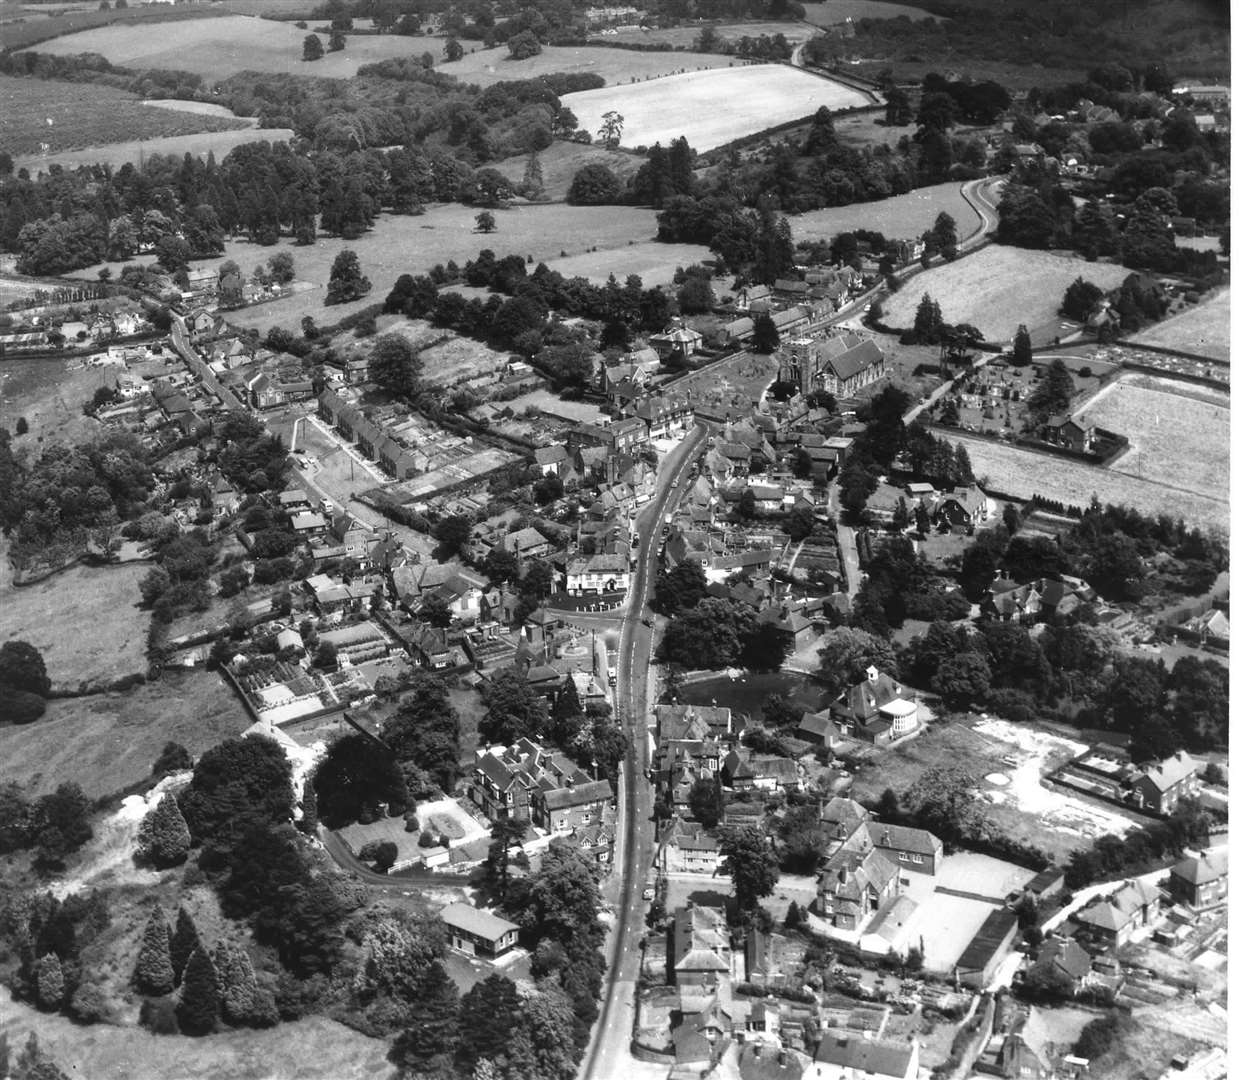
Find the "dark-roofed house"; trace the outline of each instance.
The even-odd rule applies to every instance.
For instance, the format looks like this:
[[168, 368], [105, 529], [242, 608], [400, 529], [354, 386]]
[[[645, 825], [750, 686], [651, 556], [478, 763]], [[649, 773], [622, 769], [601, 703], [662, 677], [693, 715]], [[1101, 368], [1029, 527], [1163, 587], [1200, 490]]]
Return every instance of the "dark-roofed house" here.
[[901, 868], [920, 873], [935, 875], [943, 857], [943, 845], [940, 839], [928, 831], [911, 827], [874, 821], [870, 820], [867, 824], [868, 831], [875, 847]]
[[1042, 430], [1046, 441], [1079, 453], [1086, 453], [1092, 451], [1096, 438], [1096, 427], [1092, 425], [1084, 425], [1067, 416], [1052, 416]]
[[844, 690], [830, 706], [830, 713], [842, 732], [858, 739], [875, 744], [884, 744], [912, 733], [918, 726], [918, 707], [915, 701], [905, 696], [908, 692], [906, 687], [872, 665], [866, 670], [866, 679]]
[[1200, 782], [1196, 774], [1197, 762], [1182, 750], [1160, 763], [1146, 767], [1129, 782], [1131, 800], [1138, 808], [1165, 815], [1171, 814], [1181, 799], [1194, 795], [1200, 789]]
[[1198, 857], [1189, 857], [1172, 867], [1170, 873], [1170, 893], [1174, 899], [1194, 908], [1209, 907], [1224, 901], [1228, 893], [1228, 858], [1225, 851], [1207, 851]]
[[712, 835], [699, 823], [686, 821], [676, 814], [669, 823], [660, 842], [656, 858], [658, 867], [665, 873], [670, 872], [715, 874], [721, 863], [718, 838]]
[[711, 990], [730, 978], [731, 966], [731, 948], [730, 935], [722, 910], [690, 903], [674, 912], [671, 928], [671, 951], [669, 957], [669, 982], [680, 987], [691, 987], [701, 990]]
[[555, 475], [561, 476], [568, 463], [570, 456], [566, 446], [562, 444], [536, 448], [534, 452], [535, 462], [543, 476]]
[[1126, 880], [1110, 897], [1099, 897], [1071, 917], [1077, 925], [1105, 943], [1116, 947], [1127, 943], [1139, 928], [1152, 924], [1157, 914], [1160, 895], [1156, 888], [1138, 879]]
[[815, 1062], [829, 1067], [829, 1071], [822, 1074], [836, 1080], [914, 1080], [919, 1070], [919, 1045], [915, 1039], [901, 1040], [867, 1038], [865, 1034], [849, 1031], [843, 1032], [832, 1029], [824, 1033], [815, 1055]]
[[531, 796], [535, 824], [553, 833], [569, 833], [601, 822], [606, 808], [613, 800], [614, 794], [609, 780], [578, 782], [569, 776], [562, 787], [544, 789], [541, 781]]
[[1073, 939], [1053, 936], [1044, 941], [1038, 951], [1033, 969], [1044, 971], [1053, 971], [1062, 979], [1070, 981], [1074, 993], [1079, 993], [1092, 971], [1092, 956]]
[[814, 713], [805, 712], [795, 732], [795, 737], [816, 746], [823, 746], [829, 748], [835, 745], [839, 738], [839, 731], [830, 716], [829, 711]]
[[953, 489], [941, 495], [933, 512], [932, 519], [936, 525], [958, 528], [980, 525], [988, 517], [987, 500], [983, 492], [974, 484]]
[[496, 958], [516, 945], [519, 926], [484, 909], [479, 909], [465, 903], [458, 902], [450, 904], [439, 913], [448, 931], [448, 944], [453, 948], [472, 956]]

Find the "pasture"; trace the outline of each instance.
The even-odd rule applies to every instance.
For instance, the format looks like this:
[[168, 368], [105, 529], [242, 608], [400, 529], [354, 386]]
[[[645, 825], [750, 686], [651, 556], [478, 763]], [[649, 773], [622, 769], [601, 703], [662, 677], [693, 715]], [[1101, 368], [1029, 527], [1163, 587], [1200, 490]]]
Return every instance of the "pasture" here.
[[1110, 465], [1107, 471], [1153, 481], [1187, 493], [1225, 500], [1229, 487], [1229, 395], [1180, 382], [1141, 375], [1129, 375], [1108, 385], [1076, 416], [1081, 420], [1127, 436], [1132, 447]]
[[[655, 79], [681, 72], [728, 67], [739, 62], [724, 55], [691, 53], [643, 52], [613, 49], [602, 46], [544, 46], [540, 54], [526, 60], [511, 60], [505, 46], [487, 50], [478, 43], [462, 43], [468, 51], [457, 63], [438, 62], [442, 54], [442, 39], [414, 39], [430, 41], [428, 47], [437, 58], [437, 70], [454, 76], [464, 82], [484, 86], [516, 79], [527, 79], [555, 73], [594, 73], [604, 78], [608, 87]], [[582, 118], [581, 125], [596, 133], [598, 124], [586, 124]]]
[[[538, 157], [543, 172], [544, 198], [549, 201], [564, 201], [576, 171], [589, 164], [603, 164], [624, 181], [637, 172], [645, 158], [631, 153], [609, 150], [599, 145], [588, 145], [556, 139], [551, 146], [539, 152]], [[525, 153], [505, 159], [493, 166], [513, 183], [519, 184], [523, 179], [528, 158]]]
[[[453, 259], [462, 264], [487, 247], [500, 258], [508, 254], [530, 255], [535, 263], [592, 251], [601, 259], [608, 250], [623, 253], [630, 241], [651, 240], [656, 232], [655, 210], [630, 207], [578, 207], [563, 205], [527, 205], [496, 212], [497, 230], [487, 235], [475, 231], [476, 210], [457, 204], [437, 206], [418, 216], [383, 216], [372, 231], [353, 242], [328, 236], [305, 248], [286, 242], [271, 248], [240, 241], [228, 242], [224, 256], [194, 264], [215, 267], [228, 258], [247, 268], [281, 250], [294, 256], [297, 279], [315, 287], [268, 303], [228, 313], [228, 322], [240, 327], [296, 326], [307, 313], [325, 325], [362, 308], [382, 301], [400, 273], [418, 274]], [[358, 254], [362, 270], [373, 283], [372, 293], [361, 300], [328, 308], [323, 303], [334, 256], [347, 247]], [[93, 280], [101, 266], [93, 266], [72, 275]], [[123, 264], [110, 264], [117, 276]]]
[[107, 86], [0, 76], [0, 144], [16, 158], [40, 154], [45, 144], [52, 153], [123, 140], [140, 140], [250, 127], [249, 122], [223, 115], [195, 115], [189, 112], [147, 108], [136, 95]]
[[1229, 286], [1219, 290], [1203, 302], [1137, 333], [1129, 339], [1133, 344], [1142, 343], [1164, 348], [1177, 349], [1221, 360], [1230, 360], [1230, 325]]
[[848, 19], [857, 20], [864, 18], [880, 19], [906, 17], [915, 20], [937, 17], [926, 10], [885, 0], [820, 0], [804, 4], [805, 21], [815, 26], [831, 26], [844, 22]]
[[76, 781], [91, 798], [105, 797], [145, 778], [166, 742], [179, 742], [196, 756], [225, 738], [241, 734], [252, 722], [236, 695], [218, 673], [169, 671], [158, 681], [120, 693], [103, 693], [80, 698], [52, 700], [43, 718], [29, 725], [0, 727], [0, 780], [18, 779], [31, 795], [51, 791], [61, 782]]
[[930, 229], [939, 213], [946, 212], [955, 219], [961, 240], [979, 228], [980, 220], [961, 194], [961, 185], [956, 181], [914, 190], [898, 196], [876, 201], [822, 209], [788, 218], [795, 241], [829, 240], [841, 232], [862, 228], [880, 232], [887, 237], [894, 239], [918, 236]]
[[53, 689], [69, 690], [107, 684], [128, 675], [147, 672], [146, 641], [151, 614], [140, 609], [139, 583], [149, 570], [149, 565], [133, 563], [99, 569], [74, 566], [40, 582], [19, 588], [11, 586], [0, 592], [0, 640], [19, 639], [28, 641], [43, 653]]
[[101, 146], [19, 158], [15, 160], [16, 167], [27, 167], [33, 174], [49, 170], [55, 164], [69, 171], [83, 165], [106, 164], [115, 168], [153, 154], [171, 155], [180, 158], [189, 153], [203, 159], [213, 151], [218, 161], [237, 146], [255, 141], [286, 142], [293, 138], [293, 131], [287, 128], [261, 129], [246, 126], [236, 129], [114, 142]]
[[[580, 276], [588, 278], [597, 284], [604, 284], [612, 272], [621, 283], [629, 275], [641, 276], [644, 286], [671, 285], [676, 267], [685, 267], [702, 261], [711, 257], [709, 249], [701, 245], [660, 243], [652, 240], [633, 243], [628, 246], [548, 260], [547, 266], [567, 277]], [[716, 287], [716, 293], [725, 282], [720, 281]]]
[[4, 362], [0, 375], [0, 425], [13, 431], [18, 418], [25, 417], [30, 431], [24, 436], [15, 436], [15, 448], [35, 449], [40, 440], [72, 443], [89, 440], [102, 430], [98, 421], [83, 414], [82, 407], [100, 387], [114, 387], [118, 371], [111, 367], [87, 367], [77, 360], [14, 358]]
[[1171, 485], [1148, 478], [1131, 476], [1067, 459], [1035, 452], [993, 439], [964, 438], [943, 434], [966, 447], [975, 473], [983, 486], [1017, 498], [1027, 499], [1036, 494], [1071, 505], [1086, 507], [1095, 494], [1103, 503], [1129, 506], [1149, 515], [1167, 514], [1183, 518], [1188, 525], [1229, 533], [1229, 506], [1225, 496], [1217, 497], [1182, 491]]
[[1106, 291], [1119, 285], [1131, 272], [1120, 266], [1030, 250], [991, 245], [967, 257], [935, 267], [913, 278], [904, 288], [884, 302], [886, 313], [884, 320], [889, 326], [912, 327], [918, 303], [925, 293], [938, 302], [947, 323], [967, 323], [978, 327], [989, 341], [1006, 342], [1013, 337], [1019, 324], [1028, 326], [1035, 345], [1071, 330], [1073, 323], [1063, 327], [1057, 313], [1065, 291], [1074, 279], [1081, 276]]
[[607, 87], [565, 95], [562, 102], [574, 111], [582, 127], [596, 132], [605, 113], [615, 110], [625, 118], [621, 139], [624, 146], [666, 144], [684, 134], [696, 151], [704, 151], [785, 122], [812, 115], [821, 105], [837, 110], [870, 104], [863, 93], [786, 66], [760, 64], [721, 70], [693, 71], [661, 80]]
[[[616, 28], [614, 33], [596, 33], [591, 39], [602, 45], [618, 43], [651, 45], [657, 43], [666, 43], [676, 50], [691, 50], [705, 26], [682, 26], [678, 27], [642, 29], [638, 27]], [[806, 40], [814, 34], [813, 26], [803, 23], [771, 21], [756, 21], [711, 25], [720, 40], [737, 41], [745, 36], [755, 38], [765, 35], [772, 37], [781, 34], [793, 44]]]

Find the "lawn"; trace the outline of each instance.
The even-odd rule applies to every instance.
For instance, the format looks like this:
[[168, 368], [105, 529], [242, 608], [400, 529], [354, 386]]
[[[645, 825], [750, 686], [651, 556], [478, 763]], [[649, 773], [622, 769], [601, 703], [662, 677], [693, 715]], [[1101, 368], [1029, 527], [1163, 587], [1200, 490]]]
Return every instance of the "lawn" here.
[[36, 155], [15, 159], [15, 167], [27, 167], [33, 173], [58, 165], [67, 170], [83, 165], [106, 164], [115, 168], [153, 154], [165, 154], [181, 158], [187, 153], [203, 159], [212, 152], [219, 161], [237, 146], [256, 141], [286, 142], [293, 138], [293, 130], [285, 128], [259, 129], [248, 126], [237, 130], [216, 131], [185, 135], [174, 135], [110, 143], [104, 146], [65, 151], [44, 156]]
[[[475, 210], [455, 203], [431, 208], [420, 216], [382, 216], [372, 230], [353, 242], [326, 236], [309, 248], [286, 243], [270, 248], [239, 240], [228, 243], [223, 257], [196, 262], [195, 266], [216, 267], [226, 259], [234, 259], [242, 266], [251, 266], [282, 250], [294, 257], [297, 279], [311, 283], [315, 288], [228, 314], [228, 322], [239, 327], [298, 326], [302, 317], [309, 314], [321, 324], [335, 322], [354, 311], [383, 301], [400, 273], [418, 274], [453, 259], [462, 264], [488, 247], [500, 258], [510, 253], [532, 257], [534, 263], [597, 249], [621, 251], [632, 241], [650, 240], [657, 231], [655, 210], [630, 207], [579, 207], [563, 205], [527, 205], [496, 212], [497, 230], [489, 235], [475, 232]], [[345, 248], [356, 251], [363, 271], [372, 280], [372, 293], [359, 301], [325, 308], [325, 290], [335, 256]], [[94, 279], [102, 264], [76, 272], [73, 276]], [[114, 263], [109, 266], [118, 277], [124, 264]]]
[[1225, 501], [1229, 488], [1229, 395], [1167, 379], [1139, 375], [1122, 377], [1102, 390], [1078, 416], [1082, 420], [1129, 437], [1132, 447], [1109, 466], [1109, 471], [1152, 481], [1189, 493]]
[[196, 115], [190, 112], [146, 107], [137, 96], [112, 87], [83, 83], [65, 83], [48, 80], [0, 76], [0, 142], [14, 158], [41, 153], [45, 146], [51, 153], [123, 140], [146, 139], [249, 127], [248, 122], [220, 115]]
[[126, 676], [147, 671], [146, 642], [150, 613], [140, 609], [139, 584], [150, 568], [142, 563], [102, 568], [72, 567], [37, 583], [19, 588], [11, 586], [0, 592], [0, 640], [19, 639], [28, 641], [43, 653], [53, 688], [64, 690], [107, 684]]
[[955, 219], [962, 240], [979, 227], [979, 218], [962, 196], [959, 182], [951, 182], [919, 189], [883, 200], [824, 209], [789, 218], [794, 238], [797, 242], [832, 238], [840, 232], [862, 228], [880, 232], [889, 238], [907, 238], [917, 236], [931, 228], [939, 212], [946, 212]]
[[[1103, 263], [1089, 263], [1082, 259], [992, 244], [971, 255], [926, 271], [885, 302], [885, 323], [898, 327], [912, 327], [919, 299], [926, 293], [939, 303], [944, 319], [950, 323], [967, 323], [978, 327], [989, 341], [1008, 342], [1022, 323], [1032, 331], [1040, 328], [1045, 341], [1068, 330], [1061, 328], [1057, 312], [1067, 286], [1081, 276], [1106, 291], [1119, 285], [1131, 272], [1120, 266]], [[973, 217], [955, 218], [961, 223]]]
[[236, 1080], [266, 1080], [273, 1077], [297, 1077], [301, 1080], [340, 1080], [345, 1077], [377, 1077], [389, 1075], [388, 1041], [369, 1038], [340, 1023], [319, 1016], [281, 1024], [269, 1030], [234, 1030], [199, 1039], [153, 1035], [137, 1027], [79, 1026], [62, 1016], [41, 1013], [24, 1004], [7, 1001], [0, 1024], [16, 1054], [32, 1030], [37, 1034], [40, 1045], [66, 1074], [100, 1080], [215, 1080], [221, 1076]]
[[202, 672], [167, 672], [160, 681], [127, 691], [51, 701], [43, 719], [25, 726], [0, 727], [0, 780], [17, 780], [34, 793], [48, 792], [62, 782], [77, 781], [91, 797], [107, 796], [145, 777], [167, 741], [180, 742], [195, 756], [226, 738], [240, 734], [252, 723], [236, 695], [218, 674]]
[[[543, 174], [544, 193], [546, 200], [563, 202], [576, 172], [587, 164], [603, 164], [624, 181], [638, 170], [644, 162], [644, 157], [630, 153], [610, 150], [598, 145], [589, 145], [563, 140], [557, 140], [537, 155]], [[519, 183], [523, 180], [529, 155], [518, 155], [499, 162], [494, 167], [512, 182]]]
[[624, 146], [666, 144], [683, 134], [696, 151], [705, 151], [781, 123], [812, 115], [821, 105], [836, 110], [870, 104], [864, 93], [786, 66], [762, 64], [721, 70], [693, 71], [659, 80], [603, 88], [565, 95], [562, 100], [577, 115], [581, 127], [597, 132], [604, 114], [613, 110], [625, 117], [621, 140]]
[[777, 376], [778, 362], [775, 357], [757, 354], [742, 353], [729, 360], [692, 374], [672, 385], [676, 392], [690, 391], [695, 408], [719, 414], [730, 411], [746, 416]]
[[1230, 360], [1230, 323], [1229, 286], [1219, 290], [1206, 300], [1176, 316], [1154, 325], [1132, 336], [1129, 340], [1133, 343], [1143, 343], [1171, 349], [1179, 349], [1221, 360]]
[[1128, 506], [1150, 515], [1166, 513], [1183, 519], [1188, 525], [1228, 532], [1230, 515], [1227, 499], [1186, 492], [1151, 479], [1134, 477], [1063, 458], [1038, 453], [995, 440], [954, 437], [967, 448], [975, 474], [985, 486], [1017, 498], [1030, 498], [1036, 494], [1074, 506], [1086, 507], [1095, 494], [1102, 502]]

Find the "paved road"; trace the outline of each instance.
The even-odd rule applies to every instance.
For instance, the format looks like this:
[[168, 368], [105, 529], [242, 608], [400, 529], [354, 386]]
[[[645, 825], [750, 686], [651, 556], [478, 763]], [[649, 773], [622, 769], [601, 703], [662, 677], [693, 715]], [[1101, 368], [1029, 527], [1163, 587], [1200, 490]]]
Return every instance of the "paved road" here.
[[653, 791], [646, 778], [648, 759], [649, 667], [654, 630], [641, 621], [656, 575], [659, 530], [665, 509], [676, 504], [686, 488], [688, 468], [703, 447], [709, 429], [701, 423], [660, 463], [658, 496], [639, 513], [636, 526], [644, 541], [630, 590], [628, 605], [621, 627], [617, 670], [619, 711], [631, 744], [620, 775], [615, 866], [621, 870], [604, 889], [615, 916], [607, 950], [608, 967], [598, 1020], [578, 1074], [584, 1080], [631, 1080], [636, 1066], [630, 1050], [646, 906], [642, 896], [645, 877], [654, 855]]
[[229, 390], [219, 383], [214, 373], [189, 341], [184, 319], [178, 314], [172, 311], [171, 339], [173, 346], [191, 370], [217, 397], [225, 408], [231, 411], [248, 411], [245, 405]]

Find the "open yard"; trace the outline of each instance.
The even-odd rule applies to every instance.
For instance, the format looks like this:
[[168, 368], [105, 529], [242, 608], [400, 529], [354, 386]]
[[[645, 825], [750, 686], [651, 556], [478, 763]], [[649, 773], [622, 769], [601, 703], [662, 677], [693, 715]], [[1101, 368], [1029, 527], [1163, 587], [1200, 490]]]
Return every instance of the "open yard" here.
[[30, 642], [43, 653], [53, 688], [72, 690], [93, 685], [104, 685], [131, 674], [146, 672], [146, 640], [151, 614], [140, 609], [139, 583], [149, 570], [148, 565], [136, 563], [102, 568], [72, 567], [40, 582], [19, 588], [11, 586], [0, 592], [0, 640], [19, 639]]
[[149, 775], [151, 767], [167, 741], [180, 742], [195, 756], [226, 738], [240, 734], [252, 723], [235, 693], [217, 673], [169, 671], [159, 681], [124, 692], [50, 701], [46, 716], [30, 725], [0, 727], [0, 780], [15, 780], [27, 787], [27, 793], [44, 793], [67, 781], [77, 781], [91, 798], [109, 795]]
[[778, 362], [775, 357], [758, 354], [742, 353], [719, 365], [713, 365], [672, 384], [676, 392], [688, 391], [695, 407], [719, 415], [730, 412], [738, 416], [747, 415], [777, 376]]
[[[922, 273], [885, 303], [887, 325], [910, 328], [920, 299], [926, 293], [939, 303], [946, 322], [967, 323], [978, 327], [989, 341], [1009, 342], [1020, 323], [1028, 327], [1036, 345], [1068, 332], [1072, 324], [1063, 329], [1057, 312], [1066, 288], [1074, 279], [1081, 276], [1106, 291], [1117, 286], [1131, 273], [1123, 267], [1043, 252], [992, 245], [976, 253]], [[956, 217], [961, 233], [968, 231], [961, 222], [975, 220], [971, 217]]]
[[[355, 310], [382, 302], [400, 273], [418, 274], [453, 259], [462, 264], [487, 247], [500, 259], [509, 253], [532, 257], [534, 264], [595, 249], [623, 251], [631, 241], [651, 240], [657, 229], [654, 210], [631, 207], [597, 207], [557, 205], [527, 205], [496, 212], [497, 230], [488, 235], [475, 231], [475, 210], [459, 204], [437, 206], [418, 216], [382, 216], [371, 231], [353, 242], [336, 237], [322, 238], [309, 248], [285, 242], [272, 248], [241, 241], [227, 243], [225, 255], [193, 265], [215, 268], [227, 258], [249, 267], [282, 250], [294, 256], [297, 280], [311, 283], [314, 288], [271, 302], [228, 313], [228, 322], [239, 327], [298, 326], [302, 317], [309, 314], [321, 324], [337, 321]], [[328, 308], [323, 305], [333, 258], [346, 247], [357, 253], [363, 273], [372, 280], [372, 292], [361, 300]], [[93, 266], [72, 275], [93, 280], [101, 266]], [[124, 264], [113, 263], [110, 267], [117, 276]]]
[[1134, 343], [1144, 343], [1170, 349], [1178, 349], [1222, 360], [1230, 360], [1230, 325], [1229, 286], [1219, 290], [1203, 302], [1173, 317], [1139, 332], [1129, 339]]
[[31, 1031], [37, 1034], [40, 1046], [67, 1075], [102, 1080], [212, 1080], [225, 1076], [233, 1080], [254, 1080], [294, 1076], [308, 1080], [339, 1080], [346, 1077], [382, 1077], [392, 1072], [386, 1058], [388, 1041], [369, 1038], [338, 1022], [320, 1016], [281, 1024], [269, 1030], [234, 1030], [200, 1039], [158, 1036], [136, 1027], [116, 1027], [100, 1024], [83, 1028], [63, 1016], [43, 1014], [24, 1004], [7, 1000], [0, 1016], [0, 1030], [8, 1036], [9, 1046], [20, 1049]]
[[979, 228], [980, 219], [961, 195], [961, 183], [950, 182], [919, 189], [883, 200], [828, 208], [789, 218], [795, 241], [829, 240], [840, 232], [862, 228], [880, 232], [888, 238], [908, 238], [920, 235], [931, 228], [939, 212], [946, 212], [955, 219], [961, 240]]
[[1229, 490], [1229, 394], [1181, 382], [1142, 375], [1127, 375], [1104, 388], [1077, 416], [1081, 420], [1127, 436], [1132, 447], [1110, 465], [1107, 471], [1149, 480], [1204, 497], [1225, 500]]
[[870, 104], [863, 93], [789, 67], [765, 64], [668, 76], [663, 80], [607, 87], [565, 95], [562, 101], [577, 115], [581, 127], [596, 132], [604, 114], [615, 109], [625, 118], [621, 139], [624, 146], [666, 144], [683, 134], [697, 151], [705, 151], [775, 125], [812, 114], [822, 105], [835, 110]]
[[1030, 498], [1036, 494], [1071, 505], [1086, 507], [1094, 495], [1104, 502], [1129, 506], [1147, 514], [1167, 513], [1182, 518], [1188, 525], [1228, 532], [1230, 516], [1227, 498], [1182, 491], [1173, 486], [1147, 478], [1140, 478], [1058, 457], [1039, 453], [996, 440], [954, 437], [967, 448], [975, 474], [983, 485], [1017, 498]]
[[247, 127], [251, 124], [235, 118], [145, 107], [137, 96], [112, 87], [83, 83], [65, 83], [41, 79], [0, 76], [0, 144], [16, 158], [40, 154], [45, 146], [51, 153], [123, 140], [144, 139]]

